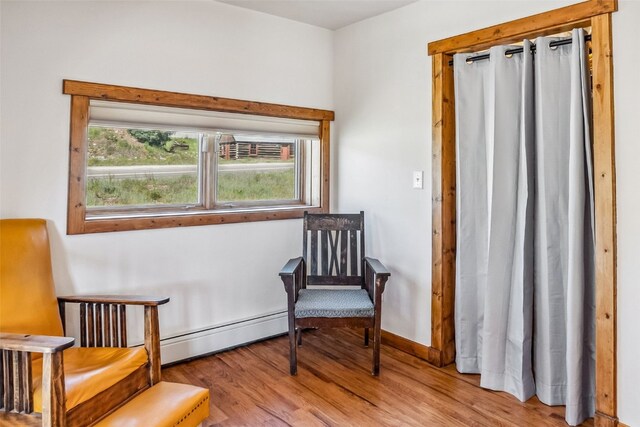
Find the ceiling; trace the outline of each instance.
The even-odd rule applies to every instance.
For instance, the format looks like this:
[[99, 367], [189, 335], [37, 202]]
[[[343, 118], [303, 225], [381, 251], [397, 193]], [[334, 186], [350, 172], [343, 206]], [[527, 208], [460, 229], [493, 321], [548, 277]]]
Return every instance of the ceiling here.
[[254, 10], [333, 30], [341, 28], [351, 24], [404, 6], [418, 0], [216, 0], [223, 3]]

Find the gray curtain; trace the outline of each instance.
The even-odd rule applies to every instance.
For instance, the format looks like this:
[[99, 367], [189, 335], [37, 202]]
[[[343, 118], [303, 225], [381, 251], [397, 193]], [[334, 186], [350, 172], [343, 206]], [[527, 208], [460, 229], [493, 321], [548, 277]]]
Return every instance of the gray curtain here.
[[[456, 366], [461, 373], [481, 373], [481, 387], [506, 391], [523, 401], [536, 394], [542, 402], [552, 405], [566, 405], [566, 421], [574, 426], [594, 414], [595, 338], [593, 199], [590, 130], [590, 84], [583, 30], [573, 30], [573, 44], [551, 48], [549, 44], [554, 38], [537, 38], [535, 56], [529, 53], [504, 55], [512, 46], [498, 46], [490, 49], [490, 60], [467, 63], [468, 54], [454, 55], [456, 122], [457, 183], [457, 240], [455, 322], [456, 334]], [[530, 52], [530, 42], [524, 39], [524, 52]]]

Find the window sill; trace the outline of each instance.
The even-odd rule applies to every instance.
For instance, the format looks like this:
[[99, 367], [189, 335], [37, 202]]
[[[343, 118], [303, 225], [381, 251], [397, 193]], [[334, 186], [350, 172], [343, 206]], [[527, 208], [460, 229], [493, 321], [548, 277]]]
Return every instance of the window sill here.
[[293, 207], [289, 206], [281, 208], [249, 209], [237, 209], [233, 210], [177, 212], [173, 213], [125, 214], [96, 215], [92, 216], [88, 215], [83, 221], [68, 224], [68, 235], [109, 232], [167, 228], [219, 224], [277, 220], [302, 218], [305, 210], [311, 213], [326, 213], [326, 209], [319, 207], [300, 205]]

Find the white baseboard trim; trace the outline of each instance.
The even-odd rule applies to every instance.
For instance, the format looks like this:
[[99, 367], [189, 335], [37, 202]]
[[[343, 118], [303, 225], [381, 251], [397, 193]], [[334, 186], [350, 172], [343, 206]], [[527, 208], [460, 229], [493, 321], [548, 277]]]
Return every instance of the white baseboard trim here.
[[207, 354], [221, 351], [255, 341], [285, 333], [288, 329], [286, 312], [279, 312], [254, 317], [201, 330], [186, 333], [173, 337], [161, 339], [161, 355], [163, 365]]

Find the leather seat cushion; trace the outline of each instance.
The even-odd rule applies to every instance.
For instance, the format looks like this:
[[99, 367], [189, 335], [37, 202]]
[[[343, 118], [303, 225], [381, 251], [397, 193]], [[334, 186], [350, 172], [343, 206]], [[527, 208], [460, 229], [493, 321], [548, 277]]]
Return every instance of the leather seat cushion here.
[[[147, 363], [148, 356], [145, 348], [74, 348], [65, 349], [63, 354], [66, 396], [66, 406], [68, 410], [88, 400], [117, 383]], [[32, 360], [32, 368], [34, 396], [34, 408], [37, 413], [42, 411], [42, 359]]]
[[97, 423], [94, 427], [167, 427], [178, 426], [183, 427], [196, 426], [209, 415], [209, 390], [191, 385], [165, 382], [161, 382], [140, 394], [110, 415]]
[[374, 317], [374, 306], [366, 290], [362, 289], [353, 290], [353, 289], [340, 290], [332, 289], [301, 289], [298, 295], [298, 299], [295, 305], [295, 318], [322, 317]]

